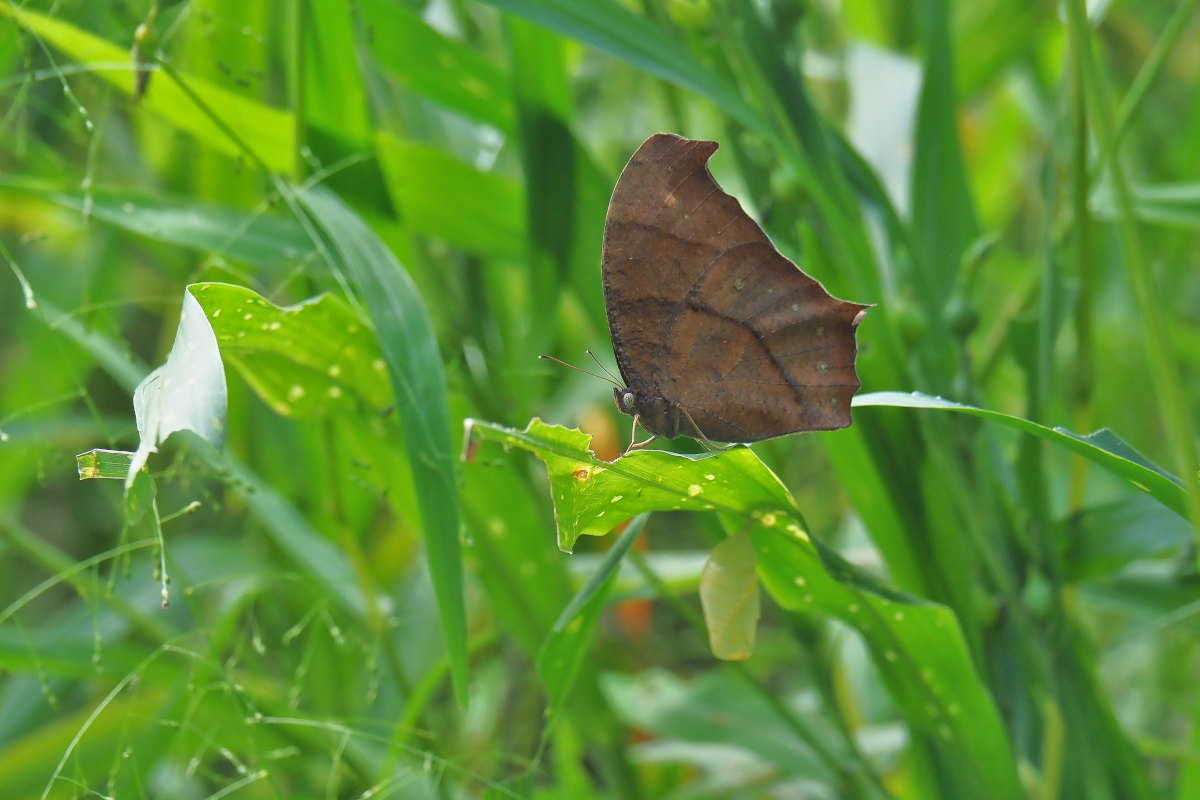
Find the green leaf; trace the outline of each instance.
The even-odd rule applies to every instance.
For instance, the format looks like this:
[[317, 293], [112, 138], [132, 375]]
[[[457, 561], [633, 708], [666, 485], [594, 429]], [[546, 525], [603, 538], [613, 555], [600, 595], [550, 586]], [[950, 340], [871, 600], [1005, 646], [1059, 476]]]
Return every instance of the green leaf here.
[[376, 136], [377, 149], [388, 188], [404, 222], [413, 232], [444, 239], [448, 243], [468, 251], [495, 257], [521, 258], [525, 253], [524, 193], [518, 184], [502, 177], [480, 171], [435, 148], [403, 141], [385, 132]]
[[578, 431], [547, 425], [534, 418], [523, 432], [479, 421], [467, 421], [468, 430], [479, 431], [479, 435], [529, 450], [545, 462], [551, 480], [560, 549], [570, 553], [580, 535], [604, 535], [618, 524], [644, 511], [685, 509], [718, 510], [762, 516], [765, 510], [794, 507], [794, 500], [779, 481], [748, 448], [742, 447], [701, 455], [686, 455], [654, 450], [637, 450], [610, 463], [599, 460], [587, 449], [590, 437]]
[[167, 197], [154, 197], [122, 191], [97, 188], [85, 196], [59, 191], [59, 182], [33, 181], [0, 174], [0, 185], [13, 191], [45, 199], [111, 225], [149, 239], [203, 252], [218, 253], [226, 260], [241, 261], [278, 272], [312, 258], [312, 242], [294, 217], [261, 213]]
[[295, 563], [306, 580], [311, 582], [314, 596], [328, 594], [337, 600], [337, 604], [359, 619], [365, 619], [382, 604], [383, 598], [370, 596], [347, 553], [314, 526], [295, 504], [276, 489], [271, 482], [231, 455], [227, 454], [219, 458], [209, 455], [207, 460], [212, 468], [228, 475], [228, 485], [235, 487], [253, 518], [289, 562]]
[[[307, 50], [303, 62], [305, 70], [303, 81], [305, 118], [309, 124], [325, 131], [353, 149], [364, 149], [370, 147], [372, 132], [371, 104], [365, 84], [368, 73], [345, 56], [356, 48], [356, 16], [363, 11], [362, 4], [316, 3], [297, 8], [297, 14], [308, 14], [306, 21], [315, 35], [304, 36], [302, 40]], [[393, 6], [394, 11], [398, 12], [404, 9]]]
[[1136, 561], [1155, 557], [1173, 548], [1186, 546], [1192, 539], [1192, 529], [1188, 522], [1146, 494], [1132, 494], [1118, 500], [1089, 507], [1058, 523], [1052, 540], [1060, 544], [1064, 580], [1074, 582], [1091, 581], [1116, 572]]
[[777, 477], [746, 446], [695, 456], [658, 451], [634, 451], [611, 462], [599, 461], [587, 448], [591, 438], [577, 430], [548, 426], [535, 418], [523, 432], [476, 420], [467, 420], [469, 435], [528, 450], [547, 464], [562, 548], [568, 550], [580, 534], [601, 534], [633, 514], [656, 510], [719, 510], [742, 516], [749, 525], [758, 563], [758, 575], [777, 602], [785, 608], [834, 616], [861, 632], [895, 702], [903, 709], [908, 722], [924, 730], [960, 772], [963, 781], [979, 787], [982, 797], [1019, 798], [1015, 767], [1000, 718], [974, 667], [958, 622], [950, 610], [895, 591], [810, 538], [795, 502]]
[[[1200, 228], [1200, 183], [1180, 183], [1179, 184], [1137, 185], [1132, 187], [1133, 210], [1139, 220], [1146, 222], [1192, 229]], [[1120, 212], [1110, 183], [1101, 183], [1091, 198], [1091, 204], [1097, 216], [1107, 220], [1116, 220]]]
[[[562, 291], [564, 278], [569, 274], [575, 234], [577, 182], [581, 181], [585, 157], [570, 128], [571, 93], [564, 39], [518, 17], [506, 17], [504, 30], [512, 57], [513, 82], [518, 121], [520, 155], [525, 182], [525, 215], [528, 244], [529, 302], [533, 309], [555, 308]], [[539, 351], [549, 344], [556, 321], [555, 314], [528, 314], [529, 342]], [[595, 266], [593, 250], [590, 266]]]
[[1039, 437], [1065, 448], [1120, 477], [1183, 517], [1187, 517], [1187, 500], [1184, 489], [1176, 477], [1152, 464], [1134, 449], [1110, 431], [1104, 429], [1083, 437], [1061, 427], [1049, 428], [1022, 418], [919, 393], [876, 392], [857, 396], [852, 400], [852, 406], [861, 408], [875, 406], [946, 410], [981, 417]]
[[151, 239], [198, 251], [217, 253], [227, 260], [248, 263], [277, 273], [312, 258], [313, 243], [295, 218], [278, 214], [260, 214], [241, 209], [217, 206], [180, 198], [151, 196], [110, 189], [97, 188], [84, 195], [59, 191], [59, 182], [36, 181], [0, 175], [0, 187], [47, 200], [118, 228]]
[[462, 493], [464, 519], [470, 535], [464, 554], [476, 579], [487, 595], [490, 612], [528, 654], [535, 654], [541, 648], [560, 611], [570, 600], [576, 589], [568, 570], [574, 561], [565, 561], [555, 548], [547, 546], [547, 521], [540, 494], [517, 463], [519, 454], [511, 454], [501, 458], [465, 461], [460, 465], [464, 485], [471, 489]]
[[543, 746], [553, 731], [554, 723], [578, 674], [595, 632], [595, 628], [617, 576], [623, 559], [644, 528], [647, 516], [643, 515], [631, 522], [614, 546], [608, 550], [602, 562], [560, 615], [537, 656], [537, 670], [546, 685], [549, 696], [542, 738]]
[[[290, 172], [295, 149], [295, 128], [290, 114], [262, 104], [198, 78], [181, 74], [186, 90], [165, 74], [160, 74], [150, 81], [138, 107], [152, 113], [174, 127], [192, 134], [206, 145], [234, 157], [244, 156], [244, 146], [270, 170], [282, 173]], [[135, 90], [134, 65], [128, 50], [63, 21], [10, 3], [0, 4], [0, 12], [83, 65], [91, 65], [94, 75], [131, 97]], [[112, 69], [112, 64], [129, 64], [130, 70]], [[221, 125], [214, 121], [212, 113], [219, 113]]]
[[324, 188], [306, 189], [297, 195], [336, 252], [335, 268], [346, 271], [369, 312], [389, 372], [404, 434], [425, 537], [425, 546], [457, 699], [464, 706], [467, 701], [467, 644], [458, 502], [445, 379], [437, 341], [422, 298], [402, 265], [357, 214]]
[[699, 588], [699, 594], [712, 651], [715, 657], [725, 660], [745, 660], [753, 653], [760, 611], [760, 604], [755, 552], [749, 534], [743, 531], [730, 536], [716, 545], [702, 571]]
[[[71, 756], [70, 769], [87, 775], [101, 775], [112, 766], [113, 742], [129, 739], [129, 720], [134, 717], [159, 718], [164, 708], [164, 696], [170, 691], [162, 684], [155, 686], [144, 686], [140, 692], [114, 690], [106, 697], [95, 698], [90, 706], [72, 707], [51, 715], [34, 732], [27, 728], [8, 742], [0, 752], [0, 776], [8, 796], [28, 798], [61, 798], [69, 795], [61, 791], [51, 791], [63, 766], [56, 766]], [[143, 673], [144, 667], [135, 672], [130, 670], [118, 685], [122, 689]], [[27, 688], [36, 694], [36, 683]]]
[[194, 284], [188, 288], [206, 313], [225, 361], [236, 367], [259, 395], [278, 414], [292, 418], [334, 413], [380, 415], [392, 400], [385, 364], [373, 331], [341, 299], [329, 294], [289, 307], [277, 307], [250, 289], [222, 283]]
[[379, 65], [411, 90], [472, 119], [489, 124], [508, 135], [515, 127], [512, 97], [506, 74], [469, 45], [449, 39], [429, 26], [417, 13], [388, 0], [362, 0], [356, 4], [358, 11], [371, 28], [367, 46]]
[[893, 701], [902, 709], [906, 722], [927, 734], [945, 754], [965, 785], [977, 786], [980, 798], [1023, 798], [1016, 777], [1016, 768], [1001, 721], [988, 690], [976, 672], [958, 621], [950, 609], [886, 589], [819, 544], [797, 536], [780, 536], [778, 529], [755, 525], [750, 529], [758, 556], [760, 579], [777, 603], [790, 610], [833, 616], [860, 631]]
[[[738, 679], [728, 670], [703, 672], [688, 680], [661, 669], [650, 669], [638, 675], [629, 675], [613, 672], [603, 675], [602, 689], [620, 717], [638, 730], [644, 730], [663, 742], [692, 742], [702, 745], [707, 758], [696, 765], [702, 769], [713, 770], [715, 778], [722, 778], [720, 766], [712, 764], [713, 747], [721, 745], [744, 754], [749, 755], [770, 765], [783, 777], [800, 775], [832, 782], [834, 778], [826, 762], [816, 757], [781, 719], [779, 713], [743, 680]], [[727, 794], [714, 796], [735, 796], [734, 786]]]
[[703, 95], [751, 129], [769, 136], [771, 129], [761, 116], [747, 104], [738, 88], [712, 71], [689, 50], [644, 18], [609, 0], [590, 0], [586, 3], [575, 0], [483, 0], [488, 4], [526, 18], [538, 24], [602, 50], [648, 73]]
[[133, 452], [101, 449], [94, 449], [76, 456], [77, 468], [80, 480], [101, 478], [126, 480], [134, 456]]
[[925, 53], [924, 78], [918, 103], [911, 189], [911, 205], [914, 237], [923, 256], [916, 261], [924, 269], [925, 287], [929, 295], [923, 298], [931, 310], [940, 312], [956, 285], [963, 255], [968, 245], [977, 235], [977, 227], [958, 135], [949, 6], [946, 0], [922, 0], [917, 5]]
[[222, 360], [216, 338], [204, 312], [191, 291], [185, 289], [179, 324], [174, 343], [165, 363], [145, 378], [134, 391], [133, 402], [139, 436], [139, 446], [129, 466], [128, 481], [144, 466], [150, 454], [173, 433], [187, 429], [219, 450], [223, 441], [227, 407], [227, 390]]

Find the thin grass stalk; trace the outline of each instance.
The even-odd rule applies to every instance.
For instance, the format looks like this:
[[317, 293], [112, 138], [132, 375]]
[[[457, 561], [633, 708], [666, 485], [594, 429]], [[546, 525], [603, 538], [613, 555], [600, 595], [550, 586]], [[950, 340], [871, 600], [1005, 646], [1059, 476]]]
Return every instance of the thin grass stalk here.
[[[1159, 293], [1152, 268], [1145, 256], [1130, 186], [1119, 158], [1114, 156], [1108, 171], [1118, 211], [1116, 223], [1128, 277], [1142, 322], [1142, 338], [1153, 384], [1156, 403], [1167, 437], [1167, 448], [1179, 477], [1187, 491], [1189, 516], [1200, 542], [1200, 478], [1198, 474], [1195, 438], [1178, 370], [1172, 359], [1164, 321], [1166, 307]], [[1083, 0], [1067, 0], [1069, 38], [1075, 66], [1081, 75], [1094, 122], [1094, 130], [1102, 151], [1111, 150], [1118, 157], [1110, 100], [1091, 43], [1091, 33]]]

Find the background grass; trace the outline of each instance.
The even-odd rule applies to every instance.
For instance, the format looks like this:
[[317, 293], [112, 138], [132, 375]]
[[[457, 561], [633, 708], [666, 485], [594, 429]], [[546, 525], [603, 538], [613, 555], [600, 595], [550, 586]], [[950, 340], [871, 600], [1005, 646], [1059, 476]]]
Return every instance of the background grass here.
[[[1191, 798], [1200, 793], [1196, 754], [1197, 437], [1200, 420], [1200, 116], [1197, 3], [803, 2], [796, 0], [580, 0], [17, 3], [0, 1], [0, 676], [0, 782], [6, 797], [500, 797]], [[582, 364], [589, 347], [611, 366], [599, 276], [600, 235], [611, 185], [638, 143], [660, 129], [722, 143], [711, 167], [785, 252], [839, 297], [875, 304], [859, 331], [864, 392], [925, 392], [1000, 413], [963, 414], [938, 403], [877, 394], [845, 431], [800, 435], [699, 459], [644, 453], [610, 469], [586, 453], [587, 439], [530, 420], [581, 428], [603, 460], [619, 454], [629, 434], [606, 385], [537, 360], [545, 352]], [[76, 481], [74, 455], [94, 448], [135, 449], [132, 390], [170, 350], [186, 285], [212, 324], [229, 383], [223, 450], [172, 437], [126, 494], [118, 481]], [[735, 664], [713, 659], [696, 592], [708, 551], [734, 531], [749, 531], [765, 596], [754, 657]], [[575, 537], [649, 510], [623, 537]], [[708, 484], [709, 509], [673, 510]], [[458, 461], [465, 419], [477, 420], [467, 460]], [[1081, 443], [1041, 430], [1105, 433]]]

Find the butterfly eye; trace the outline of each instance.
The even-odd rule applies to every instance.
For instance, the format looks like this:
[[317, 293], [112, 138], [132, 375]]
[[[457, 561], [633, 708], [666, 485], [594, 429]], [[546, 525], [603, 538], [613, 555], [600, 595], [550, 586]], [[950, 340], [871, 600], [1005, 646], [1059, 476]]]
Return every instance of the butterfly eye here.
[[623, 411], [628, 414], [632, 414], [635, 413], [635, 397], [632, 391], [626, 391], [621, 395], [620, 402]]

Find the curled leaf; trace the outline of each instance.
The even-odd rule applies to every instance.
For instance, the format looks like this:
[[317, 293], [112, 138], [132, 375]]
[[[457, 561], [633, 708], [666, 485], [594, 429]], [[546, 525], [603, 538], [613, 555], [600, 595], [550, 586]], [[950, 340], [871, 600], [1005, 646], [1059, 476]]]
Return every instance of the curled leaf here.
[[749, 658], [753, 651], [760, 610], [756, 555], [749, 532], [742, 531], [720, 542], [713, 550], [701, 573], [699, 585], [699, 594], [713, 655], [721, 660], [743, 660]]

